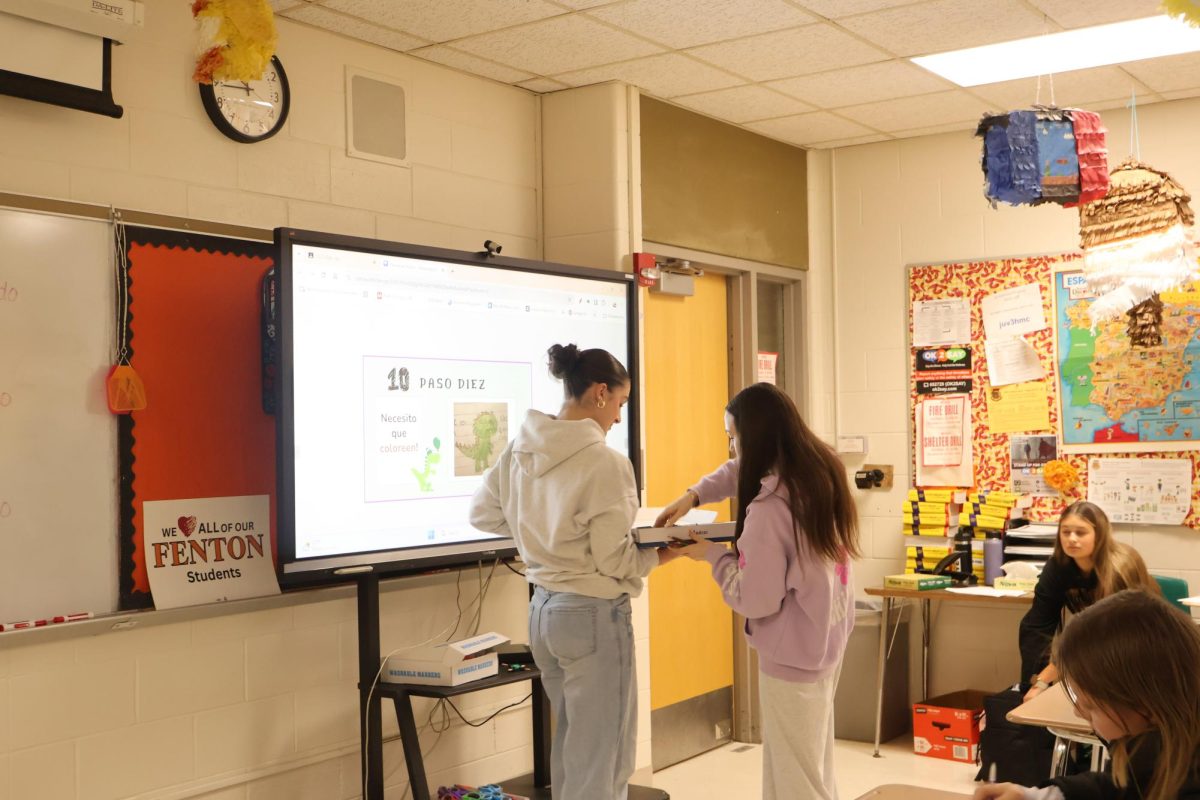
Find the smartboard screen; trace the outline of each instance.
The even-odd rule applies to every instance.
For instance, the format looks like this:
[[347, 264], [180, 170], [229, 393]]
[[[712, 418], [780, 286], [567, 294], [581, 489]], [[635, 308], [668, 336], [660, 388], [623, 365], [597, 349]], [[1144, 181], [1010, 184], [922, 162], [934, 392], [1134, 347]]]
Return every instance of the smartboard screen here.
[[[562, 404], [562, 385], [547, 373], [547, 348], [558, 342], [605, 348], [635, 373], [636, 289], [628, 276], [618, 273], [281, 229], [279, 301], [280, 381], [280, 556], [284, 575], [363, 569], [395, 571], [481, 559], [513, 548], [509, 539], [476, 530], [468, 523], [468, 504], [483, 475], [517, 431], [528, 408], [555, 413]], [[630, 413], [608, 433], [608, 444], [626, 454], [637, 453], [637, 414]]]

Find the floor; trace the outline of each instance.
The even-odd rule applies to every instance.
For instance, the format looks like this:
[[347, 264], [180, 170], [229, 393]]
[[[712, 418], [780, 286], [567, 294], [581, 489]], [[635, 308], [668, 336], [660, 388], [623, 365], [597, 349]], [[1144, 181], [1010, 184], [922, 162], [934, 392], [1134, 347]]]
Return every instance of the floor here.
[[[835, 766], [840, 800], [854, 800], [878, 785], [892, 783], [909, 784], [957, 792], [970, 796], [975, 788], [976, 766], [916, 755], [912, 751], [912, 740], [909, 734], [884, 745], [879, 759], [872, 757], [872, 744], [838, 740], [836, 744]], [[673, 800], [753, 800], [761, 794], [761, 746], [734, 742], [655, 773], [648, 781], [640, 774], [635, 776], [635, 782], [652, 785], [668, 792]]]

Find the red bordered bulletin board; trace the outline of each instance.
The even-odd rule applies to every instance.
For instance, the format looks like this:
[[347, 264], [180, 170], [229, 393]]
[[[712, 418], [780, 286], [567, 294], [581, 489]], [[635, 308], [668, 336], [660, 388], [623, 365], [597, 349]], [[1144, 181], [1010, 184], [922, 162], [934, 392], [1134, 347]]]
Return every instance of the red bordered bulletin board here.
[[[1081, 254], [1070, 253], [981, 261], [913, 266], [909, 268], [908, 285], [909, 342], [912, 341], [912, 302], [952, 298], [965, 298], [969, 301], [971, 333], [970, 349], [972, 386], [970, 400], [973, 429], [972, 452], [976, 489], [1007, 490], [1010, 486], [1009, 433], [992, 434], [988, 425], [987, 392], [989, 387], [981, 300], [987, 295], [1034, 282], [1041, 287], [1043, 309], [1050, 327], [1027, 336], [1037, 352], [1045, 371], [1048, 394], [1050, 429], [1060, 440], [1059, 383], [1053, 327], [1055, 323], [1053, 273], [1076, 266]], [[1193, 498], [1200, 497], [1200, 451], [1122, 454], [1121, 457], [1150, 458], [1190, 458], [1192, 462]], [[1028, 515], [1033, 520], [1056, 520], [1064, 505], [1063, 499], [1037, 496]], [[1086, 499], [1086, 481], [1088, 458], [1097, 454], [1063, 454], [1060, 447], [1059, 457], [1079, 469], [1081, 480], [1074, 499]], [[910, 380], [910, 426], [914, 477], [917, 452], [915, 437], [915, 416], [918, 398], [915, 380]], [[1183, 524], [1192, 528], [1200, 528], [1200, 503], [1194, 502]], [[911, 374], [915, 349], [910, 348], [907, 355]]]
[[123, 609], [153, 606], [143, 555], [142, 504], [147, 501], [263, 494], [270, 496], [273, 552], [275, 547], [275, 419], [263, 410], [261, 328], [262, 278], [273, 265], [274, 250], [271, 244], [132, 227], [127, 229], [130, 303], [127, 324], [132, 364], [145, 383], [148, 408], [120, 418], [119, 440], [120, 508], [120, 604]]

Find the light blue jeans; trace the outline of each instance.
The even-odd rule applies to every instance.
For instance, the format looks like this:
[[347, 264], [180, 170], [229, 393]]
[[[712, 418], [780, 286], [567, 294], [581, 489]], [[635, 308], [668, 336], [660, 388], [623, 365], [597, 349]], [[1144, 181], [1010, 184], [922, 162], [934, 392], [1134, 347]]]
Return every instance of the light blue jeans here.
[[637, 719], [637, 693], [629, 596], [608, 600], [536, 588], [530, 604], [529, 629], [531, 649], [555, 717], [556, 727], [551, 756], [551, 778], [554, 796], [566, 800], [625, 800], [635, 764]]

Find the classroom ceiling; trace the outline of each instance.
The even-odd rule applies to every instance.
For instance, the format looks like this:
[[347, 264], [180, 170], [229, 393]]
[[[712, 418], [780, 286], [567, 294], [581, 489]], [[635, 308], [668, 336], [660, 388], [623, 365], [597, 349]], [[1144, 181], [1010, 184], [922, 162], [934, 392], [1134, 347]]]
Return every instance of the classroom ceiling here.
[[[804, 148], [826, 148], [972, 128], [983, 112], [1029, 106], [1038, 98], [1037, 78], [963, 89], [907, 62], [906, 57], [1159, 14], [1158, 0], [615, 0], [271, 0], [281, 16], [539, 93], [615, 80], [636, 85], [647, 94]], [[1056, 104], [1100, 110], [1124, 106], [1135, 91], [1140, 104], [1200, 95], [1200, 54], [1188, 54], [1059, 74], [1053, 78]], [[1049, 80], [1042, 80], [1041, 102], [1050, 102]]]

